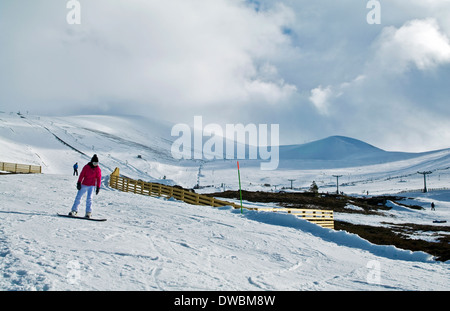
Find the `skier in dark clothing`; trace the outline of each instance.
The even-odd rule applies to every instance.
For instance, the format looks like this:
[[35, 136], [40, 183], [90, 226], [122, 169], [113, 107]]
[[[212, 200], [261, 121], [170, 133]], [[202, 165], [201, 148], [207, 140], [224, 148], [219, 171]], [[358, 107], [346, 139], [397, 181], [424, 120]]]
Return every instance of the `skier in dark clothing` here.
[[73, 176], [76, 176], [74, 175], [78, 176], [78, 163], [77, 162], [73, 165], [74, 173], [73, 171]]
[[435, 205], [433, 201], [431, 204], [431, 210], [434, 211], [435, 211]]

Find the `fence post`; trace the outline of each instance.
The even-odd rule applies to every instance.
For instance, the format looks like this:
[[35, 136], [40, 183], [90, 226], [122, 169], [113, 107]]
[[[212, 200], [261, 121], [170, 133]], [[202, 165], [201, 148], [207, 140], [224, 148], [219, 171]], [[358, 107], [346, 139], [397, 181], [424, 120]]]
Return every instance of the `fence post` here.
[[195, 198], [196, 196], [196, 204], [199, 205], [200, 205], [199, 198], [199, 194], [196, 194]]

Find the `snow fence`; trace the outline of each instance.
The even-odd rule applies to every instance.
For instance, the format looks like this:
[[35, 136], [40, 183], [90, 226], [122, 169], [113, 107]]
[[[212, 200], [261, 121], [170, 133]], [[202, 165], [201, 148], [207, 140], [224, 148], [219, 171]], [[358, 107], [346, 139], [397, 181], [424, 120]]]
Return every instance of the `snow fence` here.
[[0, 162], [0, 171], [8, 172], [12, 173], [21, 174], [38, 174], [42, 173], [42, 169], [41, 166], [30, 165], [4, 162]]

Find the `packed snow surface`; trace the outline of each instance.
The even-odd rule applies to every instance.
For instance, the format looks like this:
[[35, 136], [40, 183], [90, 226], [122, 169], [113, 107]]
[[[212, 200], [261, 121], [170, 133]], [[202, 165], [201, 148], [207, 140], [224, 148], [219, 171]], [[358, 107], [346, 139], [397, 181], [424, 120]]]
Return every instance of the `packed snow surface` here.
[[[239, 210], [194, 206], [179, 202], [125, 193], [106, 188], [95, 198], [94, 216], [109, 218], [103, 223], [57, 217], [56, 213], [68, 213], [76, 191], [73, 177], [61, 175], [14, 175], [0, 178], [0, 268], [1, 272], [0, 289], [5, 290], [386, 290], [449, 290], [449, 264], [436, 262], [425, 253], [400, 250], [392, 246], [376, 246], [352, 234], [322, 228], [290, 215], [247, 211], [241, 215]], [[372, 262], [377, 262], [380, 269], [379, 280], [373, 278]]]
[[[292, 215], [238, 210], [189, 205], [182, 202], [121, 192], [108, 187], [108, 176], [116, 166], [132, 178], [191, 186], [200, 178], [201, 183], [213, 185], [210, 190], [237, 188], [235, 161], [221, 161], [206, 163], [191, 161], [174, 161], [170, 155], [170, 126], [150, 123], [143, 119], [100, 116], [55, 118], [33, 117], [20, 118], [16, 115], [0, 114], [0, 161], [42, 165], [43, 175], [0, 175], [0, 290], [391, 290], [450, 290], [449, 263], [436, 261], [427, 253], [402, 250], [390, 245], [378, 246], [347, 232], [322, 228]], [[421, 180], [413, 171], [424, 168], [435, 170], [429, 185], [444, 188], [449, 166], [448, 151], [444, 150], [388, 162], [346, 168], [348, 186], [342, 189], [359, 195], [364, 192], [385, 193], [420, 188]], [[99, 195], [94, 197], [93, 216], [109, 219], [102, 223], [57, 217], [56, 213], [68, 213], [76, 194], [76, 177], [72, 175], [72, 163], [86, 164], [94, 153], [98, 153], [103, 173], [103, 185]], [[315, 178], [322, 190], [334, 188], [331, 175], [342, 170], [313, 167], [309, 170], [283, 169], [272, 172], [260, 172], [259, 167], [245, 162], [240, 169], [244, 187], [251, 190], [265, 189], [264, 183], [280, 186], [288, 183], [289, 174], [300, 177], [305, 186]], [[428, 208], [431, 201], [436, 202], [436, 214], [431, 214], [429, 210], [412, 211], [392, 202], [393, 209], [385, 216], [393, 222], [421, 221], [429, 223], [436, 218], [449, 221], [450, 200], [448, 190], [435, 192], [406, 194], [411, 202]], [[370, 218], [346, 215], [335, 215], [354, 222], [371, 222]], [[80, 213], [85, 211], [81, 204]]]

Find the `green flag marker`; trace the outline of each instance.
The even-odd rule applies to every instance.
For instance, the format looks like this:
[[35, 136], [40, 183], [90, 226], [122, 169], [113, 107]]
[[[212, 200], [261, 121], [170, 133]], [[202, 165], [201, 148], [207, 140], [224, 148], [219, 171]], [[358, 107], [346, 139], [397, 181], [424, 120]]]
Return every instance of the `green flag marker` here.
[[241, 214], [243, 213], [242, 198], [241, 183], [240, 174], [239, 161], [237, 161], [238, 174], [239, 182], [239, 188], [240, 196], [241, 210]]

